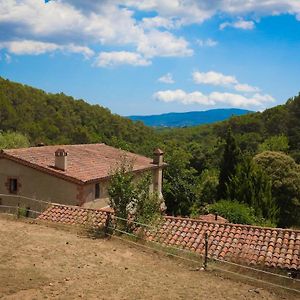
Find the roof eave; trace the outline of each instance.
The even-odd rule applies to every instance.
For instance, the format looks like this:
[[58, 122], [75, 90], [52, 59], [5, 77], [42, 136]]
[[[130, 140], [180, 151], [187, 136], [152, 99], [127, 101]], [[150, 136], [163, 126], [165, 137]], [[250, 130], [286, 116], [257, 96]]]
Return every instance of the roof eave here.
[[[134, 173], [140, 173], [146, 171], [148, 171], [156, 169], [162, 169], [168, 166], [167, 165], [166, 163], [165, 163], [161, 165], [157, 165], [155, 164], [142, 168], [131, 171]], [[107, 175], [107, 176], [96, 178], [85, 181], [84, 180], [84, 184], [90, 184], [98, 182], [102, 180], [106, 180], [110, 179], [113, 175]]]
[[69, 176], [65, 174], [59, 173], [54, 170], [49, 169], [33, 163], [27, 161], [17, 157], [10, 155], [7, 153], [3, 151], [1, 151], [0, 156], [0, 158], [3, 158], [8, 159], [17, 163], [19, 163], [23, 165], [50, 175], [52, 175], [59, 178], [76, 184], [83, 185], [85, 182], [76, 178]]

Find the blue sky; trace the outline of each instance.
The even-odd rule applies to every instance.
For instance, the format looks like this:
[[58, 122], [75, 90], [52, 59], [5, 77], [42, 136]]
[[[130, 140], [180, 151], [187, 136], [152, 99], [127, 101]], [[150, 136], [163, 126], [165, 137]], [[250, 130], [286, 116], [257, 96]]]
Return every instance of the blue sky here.
[[174, 111], [178, 112], [216, 108], [235, 107], [257, 110], [262, 110], [285, 102], [288, 98], [298, 94], [300, 88], [300, 1], [290, 0], [206, 0], [100, 0], [52, 0], [47, 3], [41, 0], [0, 0], [0, 76], [15, 81], [31, 85], [53, 93], [62, 92], [109, 108], [112, 112], [124, 115], [143, 114], [155, 114]]

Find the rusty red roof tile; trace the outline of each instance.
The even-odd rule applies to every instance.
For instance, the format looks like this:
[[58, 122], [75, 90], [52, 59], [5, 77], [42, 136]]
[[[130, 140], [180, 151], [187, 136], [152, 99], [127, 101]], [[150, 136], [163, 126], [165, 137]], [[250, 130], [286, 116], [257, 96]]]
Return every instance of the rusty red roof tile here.
[[[204, 237], [206, 232], [209, 238], [208, 251], [209, 257], [217, 259], [276, 268], [280, 268], [300, 270], [300, 260], [299, 256], [300, 248], [300, 230], [294, 230], [275, 228], [268, 228], [246, 225], [228, 224], [222, 224], [215, 222], [204, 222], [200, 220], [176, 217], [165, 216], [161, 225], [155, 230], [151, 230], [147, 231], [145, 236], [147, 240], [161, 243], [168, 246], [176, 246], [186, 250], [190, 250], [203, 255], [205, 246]], [[108, 213], [114, 214], [111, 209], [102, 209], [98, 210], [62, 205], [53, 205], [40, 215], [38, 219], [67, 224], [85, 224], [90, 223], [104, 225]]]

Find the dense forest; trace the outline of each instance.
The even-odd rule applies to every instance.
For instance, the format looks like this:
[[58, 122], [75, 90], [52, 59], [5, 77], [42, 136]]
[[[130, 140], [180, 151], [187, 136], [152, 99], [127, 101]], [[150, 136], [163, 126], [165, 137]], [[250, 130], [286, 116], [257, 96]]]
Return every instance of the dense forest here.
[[300, 95], [290, 99], [285, 104], [260, 112], [232, 118], [227, 121], [207, 125], [184, 128], [155, 130], [137, 122], [112, 114], [109, 110], [98, 105], [91, 105], [82, 100], [77, 100], [64, 94], [51, 94], [37, 89], [0, 78], [0, 148], [6, 148], [41, 144], [67, 144], [103, 142], [116, 147], [150, 156], [155, 147], [161, 147], [165, 153], [165, 159], [169, 165], [164, 174], [164, 195], [169, 214], [196, 217], [200, 214], [208, 212], [217, 213], [227, 218], [232, 222], [287, 227], [300, 227]]
[[150, 142], [155, 141], [156, 135], [153, 129], [146, 127], [140, 122], [135, 123], [130, 120], [111, 113], [109, 110], [98, 105], [91, 105], [82, 100], [77, 100], [62, 93], [58, 94], [49, 94], [41, 90], [6, 80], [0, 77], [0, 129], [3, 131], [16, 131], [25, 134], [29, 139], [32, 146], [39, 143], [50, 144], [66, 144], [89, 143], [103, 142], [115, 146], [121, 147], [133, 151], [144, 153], [151, 147]]

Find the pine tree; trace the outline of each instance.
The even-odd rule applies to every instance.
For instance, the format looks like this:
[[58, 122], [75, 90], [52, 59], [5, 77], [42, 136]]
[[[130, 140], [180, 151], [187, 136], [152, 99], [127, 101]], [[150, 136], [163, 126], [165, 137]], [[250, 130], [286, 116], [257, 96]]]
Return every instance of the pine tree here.
[[227, 131], [225, 148], [220, 168], [219, 182], [217, 194], [217, 198], [218, 200], [225, 199], [227, 195], [227, 189], [226, 187], [229, 183], [231, 177], [235, 176], [237, 165], [241, 162], [242, 158], [241, 152], [239, 147], [238, 146], [230, 128]]

